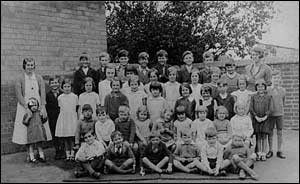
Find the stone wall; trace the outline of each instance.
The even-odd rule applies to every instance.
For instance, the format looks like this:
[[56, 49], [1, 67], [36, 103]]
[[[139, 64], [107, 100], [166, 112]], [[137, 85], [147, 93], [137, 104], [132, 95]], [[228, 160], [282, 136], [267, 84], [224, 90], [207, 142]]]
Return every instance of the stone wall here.
[[26, 57], [33, 57], [36, 62], [36, 72], [42, 75], [46, 81], [50, 76], [55, 75], [59, 76], [72, 74], [78, 63], [78, 57], [81, 52], [88, 52], [90, 56], [92, 65], [94, 66], [98, 65], [97, 58], [100, 52], [107, 50], [106, 33], [106, 23], [104, 2], [82, 1], [11, 1], [1, 1], [1, 154], [15, 152], [20, 150], [24, 150], [24, 146], [19, 146], [11, 142], [17, 101], [13, 85], [16, 76], [22, 72], [22, 60]]

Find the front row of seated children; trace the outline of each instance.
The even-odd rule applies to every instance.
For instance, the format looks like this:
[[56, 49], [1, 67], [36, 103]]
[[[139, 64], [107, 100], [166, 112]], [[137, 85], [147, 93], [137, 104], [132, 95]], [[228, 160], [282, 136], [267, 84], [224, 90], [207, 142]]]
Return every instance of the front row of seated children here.
[[[164, 142], [168, 143], [170, 139], [161, 139], [169, 136], [174, 135], [170, 127], [165, 125], [165, 121], [168, 123], [171, 112], [165, 111], [161, 119], [156, 122], [151, 126], [155, 129], [149, 133], [146, 144], [139, 144], [140, 149], [137, 149], [136, 141], [136, 137], [131, 135], [132, 130], [137, 128], [129, 116], [129, 109], [124, 106], [120, 106], [119, 111], [119, 118], [116, 119], [116, 127], [110, 136], [111, 142], [107, 145], [96, 136], [95, 129], [87, 129], [81, 132], [81, 136], [83, 140], [75, 158], [80, 163], [83, 169], [75, 171], [75, 176], [78, 177], [89, 174], [92, 177], [99, 179], [101, 176], [100, 172], [107, 173], [119, 173], [123, 174], [136, 172], [136, 165], [140, 165], [140, 174], [144, 175], [149, 172], [164, 173], [172, 173], [175, 168], [188, 173], [194, 172], [201, 173], [206, 173], [212, 175], [226, 174], [225, 168], [231, 171], [238, 172], [241, 178], [245, 178], [247, 172], [252, 179], [257, 179], [257, 175], [251, 168], [255, 160], [255, 154], [251, 154], [250, 149], [243, 143], [244, 135], [237, 133], [233, 134], [231, 142], [227, 144], [224, 151], [224, 146], [217, 141], [219, 135], [216, 129], [213, 125], [208, 125], [204, 133], [204, 141], [200, 144], [195, 143], [196, 137], [201, 134], [193, 123], [191, 124], [196, 130], [184, 126], [180, 131], [181, 140], [169, 145], [169, 149]], [[84, 107], [83, 110], [84, 117], [93, 115], [84, 111], [92, 109]], [[207, 110], [203, 105], [200, 109], [203, 115], [206, 115]], [[200, 115], [199, 122], [203, 122], [208, 119], [202, 118], [206, 116]], [[182, 110], [180, 105], [178, 111]]]

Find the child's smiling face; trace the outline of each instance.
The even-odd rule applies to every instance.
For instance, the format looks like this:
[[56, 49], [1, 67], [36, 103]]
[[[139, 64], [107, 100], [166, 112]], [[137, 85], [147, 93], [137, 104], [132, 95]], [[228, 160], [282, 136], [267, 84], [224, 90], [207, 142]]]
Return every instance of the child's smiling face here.
[[238, 83], [239, 88], [242, 92], [243, 91], [246, 89], [246, 81], [244, 80], [239, 80]]
[[154, 73], [156, 72], [151, 72], [150, 75], [150, 79], [149, 77], [150, 82], [158, 81], [158, 78], [156, 74]]
[[176, 80], [176, 72], [172, 72], [170, 73], [169, 74], [169, 81], [171, 82], [175, 82]]
[[151, 89], [151, 94], [152, 92], [153, 97], [158, 97], [160, 94], [160, 90], [158, 89]]
[[95, 136], [90, 132], [89, 132], [85, 134], [84, 137], [84, 141], [89, 145], [93, 144], [95, 140]]
[[71, 84], [70, 83], [66, 83], [61, 87], [63, 87], [64, 93], [67, 94], [71, 93]]
[[184, 121], [186, 118], [186, 113], [184, 112], [180, 113], [177, 113], [177, 117], [179, 121]]
[[86, 68], [90, 66], [90, 61], [84, 57], [82, 58], [81, 58], [80, 62], [83, 68]]
[[88, 81], [90, 82], [86, 82], [84, 86], [85, 86], [86, 93], [87, 92], [92, 92], [93, 86], [92, 82]]
[[112, 142], [113, 141], [115, 145], [121, 145], [123, 141], [123, 137], [119, 135], [117, 135], [113, 138]]
[[191, 75], [191, 81], [193, 84], [197, 84], [199, 81], [199, 77], [198, 72], [193, 72]]
[[99, 114], [97, 114], [97, 116], [100, 122], [104, 123], [105, 122], [107, 118], [107, 114], [103, 112]]
[[226, 112], [223, 110], [219, 110], [217, 114], [218, 119], [220, 120], [224, 120], [226, 117]]
[[119, 92], [120, 90], [120, 81], [112, 81], [112, 92]]
[[234, 136], [232, 140], [232, 145], [234, 145], [236, 147], [242, 147], [244, 145], [242, 137], [238, 136]]
[[106, 77], [109, 81], [110, 80], [115, 76], [115, 69], [109, 68], [107, 68], [106, 71]]
[[165, 56], [158, 56], [157, 60], [158, 58], [158, 63], [161, 65], [165, 65], [165, 64], [167, 61], [167, 57]]
[[57, 90], [59, 88], [59, 84], [58, 79], [55, 79], [49, 82], [51, 83], [49, 85], [52, 90]]
[[139, 84], [138, 86], [138, 81], [136, 80], [132, 80], [130, 84], [131, 90], [133, 92], [137, 92], [138, 90]]
[[100, 63], [102, 66], [106, 66], [109, 62], [109, 58], [105, 56], [100, 58]]
[[147, 118], [147, 112], [145, 111], [141, 111], [141, 113], [140, 111], [138, 115], [139, 117], [140, 122], [141, 121], [145, 121]]
[[127, 121], [129, 117], [129, 112], [119, 112], [119, 117], [122, 122]]
[[194, 60], [194, 58], [192, 54], [188, 54], [186, 55], [185, 55], [183, 60], [185, 64], [190, 66], [193, 62]]
[[257, 87], [257, 92], [260, 94], [264, 94], [265, 90], [265, 86], [262, 84], [258, 84]]
[[142, 68], [146, 68], [148, 64], [149, 60], [148, 62], [148, 59], [142, 58], [138, 60], [140, 61], [139, 62]]
[[120, 65], [125, 67], [128, 63], [129, 59], [127, 56], [123, 56], [119, 58]]
[[204, 121], [205, 120], [207, 115], [206, 111], [199, 111], [198, 116], [199, 116], [199, 120]]
[[185, 87], [182, 87], [181, 92], [182, 92], [182, 96], [185, 97], [189, 97], [190, 93], [190, 92], [189, 88]]

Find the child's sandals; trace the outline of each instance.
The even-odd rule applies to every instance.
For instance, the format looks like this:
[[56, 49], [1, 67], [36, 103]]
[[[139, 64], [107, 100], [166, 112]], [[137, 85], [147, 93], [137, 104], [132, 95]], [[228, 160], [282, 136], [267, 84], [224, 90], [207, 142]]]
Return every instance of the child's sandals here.
[[38, 163], [38, 160], [35, 158], [29, 158], [29, 162], [34, 163]]

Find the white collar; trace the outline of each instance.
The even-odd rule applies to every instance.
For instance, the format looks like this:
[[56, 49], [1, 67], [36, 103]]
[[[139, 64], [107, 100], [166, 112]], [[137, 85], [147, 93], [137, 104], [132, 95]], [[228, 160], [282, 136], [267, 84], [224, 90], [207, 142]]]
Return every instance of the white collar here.
[[219, 94], [222, 99], [225, 99], [228, 95], [226, 92], [224, 95], [220, 93]]

